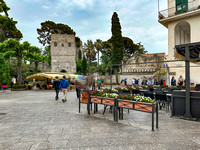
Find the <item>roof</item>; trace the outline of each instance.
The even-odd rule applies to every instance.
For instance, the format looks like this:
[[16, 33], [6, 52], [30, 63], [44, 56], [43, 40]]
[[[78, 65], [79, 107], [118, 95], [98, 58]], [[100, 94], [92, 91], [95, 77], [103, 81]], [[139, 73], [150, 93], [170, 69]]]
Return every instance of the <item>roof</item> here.
[[66, 73], [62, 73], [52, 72], [46, 72], [42, 73], [38, 73], [33, 75], [28, 76], [26, 79], [47, 79], [47, 78], [51, 79], [55, 79], [55, 78], [57, 75], [59, 79], [62, 79], [64, 75], [65, 76], [67, 77], [65, 78], [75, 78], [77, 75], [78, 77], [78, 75]]
[[142, 54], [142, 56], [149, 57], [153, 57], [155, 55], [161, 56], [165, 56], [165, 53], [151, 53], [149, 54]]

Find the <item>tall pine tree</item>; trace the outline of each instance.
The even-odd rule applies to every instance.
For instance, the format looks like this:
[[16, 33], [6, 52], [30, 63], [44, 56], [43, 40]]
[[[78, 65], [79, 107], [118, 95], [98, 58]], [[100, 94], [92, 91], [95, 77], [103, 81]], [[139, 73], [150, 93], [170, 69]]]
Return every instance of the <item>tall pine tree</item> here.
[[112, 28], [111, 26], [112, 35], [111, 39], [113, 47], [111, 60], [112, 64], [121, 64], [122, 58], [123, 60], [124, 52], [124, 47], [122, 35], [120, 21], [116, 12], [114, 12], [112, 18]]
[[[112, 33], [111, 42], [112, 40], [113, 49], [111, 53], [111, 63], [114, 64], [121, 64], [122, 60], [123, 60], [124, 52], [124, 47], [122, 35], [120, 21], [118, 17], [118, 14], [115, 12], [114, 11], [111, 21], [112, 25], [111, 29]], [[118, 78], [117, 74], [119, 70], [119, 66], [114, 66], [114, 69], [116, 69], [116, 81], [118, 84]]]

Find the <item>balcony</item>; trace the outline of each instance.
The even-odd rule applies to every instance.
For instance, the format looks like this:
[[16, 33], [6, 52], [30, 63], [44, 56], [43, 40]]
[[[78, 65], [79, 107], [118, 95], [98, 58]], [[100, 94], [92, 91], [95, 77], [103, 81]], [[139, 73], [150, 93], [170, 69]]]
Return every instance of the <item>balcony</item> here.
[[[197, 10], [197, 11], [199, 10], [200, 12], [200, 0], [192, 0], [194, 1], [190, 1], [187, 3], [182, 3], [182, 4], [175, 7], [171, 7], [171, 8], [160, 11], [159, 10], [159, 14], [158, 16], [159, 22], [164, 19], [175, 17], [178, 16], [176, 17], [187, 14], [190, 12], [193, 12]], [[175, 1], [174, 2], [175, 4]]]

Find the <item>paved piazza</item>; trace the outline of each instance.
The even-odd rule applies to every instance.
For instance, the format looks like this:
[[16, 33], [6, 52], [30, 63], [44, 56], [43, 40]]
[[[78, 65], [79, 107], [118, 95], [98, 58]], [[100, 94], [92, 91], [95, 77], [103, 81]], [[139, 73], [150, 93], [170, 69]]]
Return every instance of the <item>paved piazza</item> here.
[[124, 120], [120, 121], [117, 123], [113, 121], [112, 114], [107, 110], [104, 116], [102, 114], [103, 110], [103, 106], [99, 107], [99, 113], [94, 115], [88, 116], [86, 112], [86, 105], [82, 104], [82, 108], [81, 113], [78, 113], [78, 100], [75, 95], [75, 92], [68, 92], [68, 101], [62, 104], [61, 100], [57, 101], [54, 100], [55, 95], [54, 91], [8, 91], [4, 93], [0, 90], [0, 150], [57, 150], [68, 149], [99, 150], [103, 149], [108, 150], [140, 150], [138, 149], [146, 150], [155, 149], [160, 150], [164, 149], [175, 150], [196, 150], [200, 149], [200, 122], [190, 121], [174, 118], [170, 118], [169, 113], [166, 113], [165, 110], [159, 111], [159, 129], [154, 132], [151, 131], [151, 114], [136, 111], [132, 111], [128, 114], [127, 110], [124, 111]]

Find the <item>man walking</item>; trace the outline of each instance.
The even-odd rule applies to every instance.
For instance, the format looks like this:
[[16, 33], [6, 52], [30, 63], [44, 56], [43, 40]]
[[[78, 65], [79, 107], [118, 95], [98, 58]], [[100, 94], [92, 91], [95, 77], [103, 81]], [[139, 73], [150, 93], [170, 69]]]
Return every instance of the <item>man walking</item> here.
[[53, 88], [55, 89], [56, 95], [55, 100], [56, 100], [60, 99], [58, 98], [59, 90], [60, 81], [58, 80], [58, 76], [54, 77], [56, 78], [53, 83]]
[[62, 98], [63, 103], [67, 101], [67, 90], [69, 86], [69, 84], [68, 79], [67, 81], [65, 76], [63, 76], [63, 78], [60, 82], [59, 89], [63, 88], [62, 89], [63, 93], [63, 100]]

